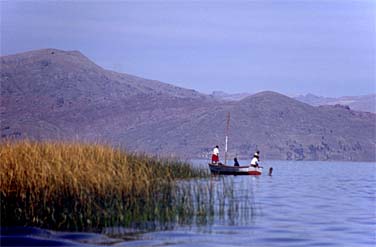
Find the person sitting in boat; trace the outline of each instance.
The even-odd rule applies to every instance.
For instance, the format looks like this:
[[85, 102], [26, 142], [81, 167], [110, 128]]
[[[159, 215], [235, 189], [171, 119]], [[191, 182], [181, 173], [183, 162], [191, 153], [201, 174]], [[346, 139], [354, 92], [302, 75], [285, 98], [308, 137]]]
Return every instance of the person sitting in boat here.
[[251, 166], [254, 167], [259, 167], [258, 161], [259, 163], [259, 153], [261, 152], [257, 151], [256, 151], [253, 156], [252, 160], [251, 161]]
[[212, 164], [217, 164], [219, 161], [219, 147], [218, 145], [213, 149], [212, 158]]
[[240, 166], [238, 161], [236, 157], [234, 159], [234, 166]]

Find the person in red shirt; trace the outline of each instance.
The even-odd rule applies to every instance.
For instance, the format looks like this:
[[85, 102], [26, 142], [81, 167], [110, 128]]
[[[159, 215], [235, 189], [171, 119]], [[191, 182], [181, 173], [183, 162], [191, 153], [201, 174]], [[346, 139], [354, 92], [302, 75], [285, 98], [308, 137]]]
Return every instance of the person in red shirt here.
[[217, 164], [219, 161], [219, 147], [218, 145], [213, 149], [212, 158], [212, 162], [213, 164]]

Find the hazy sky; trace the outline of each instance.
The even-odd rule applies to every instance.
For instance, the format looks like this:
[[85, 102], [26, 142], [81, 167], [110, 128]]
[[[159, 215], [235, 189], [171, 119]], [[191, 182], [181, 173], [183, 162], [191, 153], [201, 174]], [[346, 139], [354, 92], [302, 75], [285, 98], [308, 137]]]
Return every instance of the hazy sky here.
[[358, 95], [376, 93], [376, 1], [354, 1], [342, 0], [322, 1], [318, 0], [282, 1], [233, 1], [175, 1], [1, 1], [1, 54], [6, 55], [41, 48], [54, 48], [66, 50], [78, 50], [105, 68], [158, 80], [207, 93], [217, 90], [233, 93], [238, 92], [248, 92], [253, 93], [265, 90], [271, 90], [290, 95], [312, 93], [324, 96]]

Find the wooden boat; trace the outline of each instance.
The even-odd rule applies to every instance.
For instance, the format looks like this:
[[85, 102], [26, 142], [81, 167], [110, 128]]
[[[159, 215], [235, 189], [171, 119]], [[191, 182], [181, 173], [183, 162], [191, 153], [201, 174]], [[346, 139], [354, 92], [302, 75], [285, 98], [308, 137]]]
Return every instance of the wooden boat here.
[[209, 163], [209, 167], [212, 174], [227, 175], [261, 175], [262, 173], [262, 167], [253, 167], [249, 165], [250, 166], [229, 166], [221, 164], [222, 163], [217, 164], [213, 164]]
[[254, 167], [250, 165], [244, 166], [228, 166], [227, 163], [228, 140], [228, 136], [230, 119], [230, 113], [228, 113], [227, 116], [226, 134], [225, 141], [225, 162], [224, 164], [220, 163], [212, 164], [214, 163], [208, 163], [209, 167], [212, 174], [231, 175], [261, 175], [262, 173], [262, 167]]

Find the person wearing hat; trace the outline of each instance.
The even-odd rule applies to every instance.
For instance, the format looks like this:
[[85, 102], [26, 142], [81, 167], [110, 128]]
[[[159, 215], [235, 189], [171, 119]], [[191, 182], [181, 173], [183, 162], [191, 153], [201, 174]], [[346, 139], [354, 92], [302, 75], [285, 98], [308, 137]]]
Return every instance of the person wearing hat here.
[[219, 161], [219, 147], [218, 145], [213, 149], [212, 158], [212, 164], [217, 164]]
[[259, 153], [261, 152], [257, 151], [256, 151], [253, 156], [252, 160], [251, 161], [251, 166], [254, 167], [259, 167], [258, 161], [259, 163]]

